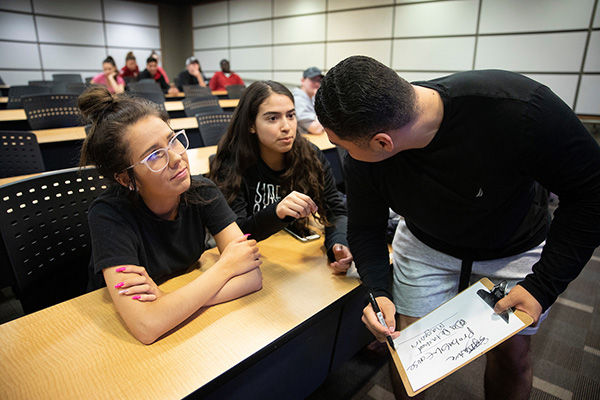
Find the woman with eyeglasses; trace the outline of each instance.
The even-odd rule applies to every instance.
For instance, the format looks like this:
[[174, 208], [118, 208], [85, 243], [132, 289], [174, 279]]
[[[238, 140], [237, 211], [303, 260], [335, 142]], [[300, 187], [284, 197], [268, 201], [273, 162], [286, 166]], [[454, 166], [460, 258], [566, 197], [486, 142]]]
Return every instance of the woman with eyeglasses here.
[[331, 166], [322, 152], [302, 136], [297, 134], [297, 126], [293, 94], [284, 86], [274, 81], [258, 81], [251, 84], [243, 93], [233, 115], [227, 131], [219, 143], [217, 152], [211, 163], [209, 176], [219, 187], [238, 216], [237, 221], [243, 232], [250, 233], [258, 242], [291, 225], [296, 232], [307, 232], [309, 218], [312, 214], [325, 228], [325, 245], [333, 273], [346, 273], [353, 259], [346, 242], [346, 209], [336, 188]]
[[[184, 131], [172, 132], [166, 116], [144, 99], [130, 97], [126, 94], [112, 95], [102, 86], [88, 88], [79, 98], [78, 105], [84, 117], [91, 118], [92, 126], [82, 148], [80, 165], [95, 165], [99, 172], [114, 183], [91, 204], [88, 214], [92, 244], [89, 289], [97, 289], [105, 284], [118, 311], [133, 335], [143, 343], [150, 344], [186, 319], [201, 307], [231, 300], [258, 290], [262, 287], [260, 254], [255, 241], [244, 235], [236, 223], [236, 217], [215, 185], [204, 177], [191, 178], [186, 150], [189, 142]], [[205, 229], [213, 235], [222, 256], [214, 265], [185, 286], [169, 293], [161, 291], [155, 282], [166, 279], [197, 264], [205, 248]]]

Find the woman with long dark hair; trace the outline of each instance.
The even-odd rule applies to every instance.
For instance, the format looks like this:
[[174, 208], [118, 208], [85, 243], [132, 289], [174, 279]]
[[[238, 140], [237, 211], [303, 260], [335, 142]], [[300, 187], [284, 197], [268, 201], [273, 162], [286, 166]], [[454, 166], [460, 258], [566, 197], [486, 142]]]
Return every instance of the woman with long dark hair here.
[[344, 205], [336, 187], [330, 164], [322, 152], [301, 135], [297, 135], [293, 95], [285, 86], [273, 81], [259, 81], [253, 83], [243, 92], [226, 133], [220, 141], [216, 155], [211, 162], [209, 176], [217, 185], [238, 217], [237, 222], [243, 232], [248, 233], [256, 240], [262, 240], [290, 225], [298, 231], [306, 231], [308, 227], [308, 217], [312, 216], [325, 227], [325, 246], [334, 272], [345, 272], [353, 261], [345, 236], [347, 219]]

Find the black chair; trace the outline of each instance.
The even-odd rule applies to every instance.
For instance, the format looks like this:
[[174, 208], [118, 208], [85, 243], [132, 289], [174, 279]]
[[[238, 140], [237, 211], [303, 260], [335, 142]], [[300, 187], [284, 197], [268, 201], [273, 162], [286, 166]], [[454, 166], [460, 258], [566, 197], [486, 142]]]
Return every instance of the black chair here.
[[6, 264], [12, 272], [13, 290], [23, 306], [25, 313], [30, 313], [85, 293], [87, 288], [88, 274], [87, 269], [91, 252], [91, 244], [87, 218], [87, 211], [92, 201], [106, 189], [108, 184], [98, 173], [96, 169], [91, 167], [81, 170], [77, 168], [50, 172], [31, 178], [0, 186], [0, 231], [3, 242], [0, 248]]
[[0, 78], [0, 85], [5, 85], [5, 83], [1, 77]]
[[0, 131], [0, 178], [31, 174], [45, 171], [45, 166], [37, 139], [34, 133], [22, 131]]
[[210, 87], [201, 87], [197, 85], [183, 85], [182, 87], [186, 97], [190, 98], [211, 96], [212, 94]]
[[58, 82], [80, 83], [84, 83], [80, 74], [53, 74], [53, 81]]
[[219, 99], [215, 96], [210, 95], [206, 96], [195, 97], [189, 98], [187, 97], [182, 100], [184, 111], [187, 117], [193, 117], [200, 113], [222, 113], [223, 110], [219, 104]]
[[136, 82], [131, 82], [129, 86], [132, 92], [153, 92], [160, 93], [164, 95], [163, 91], [159, 83], [156, 82], [152, 79], [143, 79]]
[[139, 92], [135, 91], [137, 92], [131, 93], [135, 96], [144, 98], [153, 102], [160, 111], [166, 112], [165, 105], [164, 106], [165, 101], [165, 97], [161, 90], [161, 92]]
[[198, 123], [198, 127], [203, 144], [203, 147], [217, 145], [222, 136], [226, 133], [232, 114], [221, 112], [219, 113], [202, 113], [195, 115]]
[[72, 83], [70, 82], [66, 84], [66, 93], [70, 94], [74, 94], [81, 95], [88, 85], [84, 83]]
[[45, 95], [24, 96], [22, 99], [23, 107], [26, 113], [27, 119], [32, 130], [39, 129], [60, 128], [65, 127], [78, 126], [82, 125], [82, 117], [77, 106], [77, 100], [78, 96], [74, 94], [49, 94]]
[[51, 88], [53, 87], [54, 83], [53, 81], [39, 80], [30, 80], [32, 81], [28, 81], [28, 85], [31, 86], [39, 86]]
[[19, 85], [15, 86], [11, 86], [9, 89], [8, 96], [7, 109], [22, 109], [23, 107], [21, 99], [24, 96], [42, 94], [50, 93], [51, 88], [46, 86], [22, 86]]
[[238, 99], [240, 98], [242, 93], [245, 89], [245, 85], [227, 85], [226, 88], [228, 96], [231, 99]]

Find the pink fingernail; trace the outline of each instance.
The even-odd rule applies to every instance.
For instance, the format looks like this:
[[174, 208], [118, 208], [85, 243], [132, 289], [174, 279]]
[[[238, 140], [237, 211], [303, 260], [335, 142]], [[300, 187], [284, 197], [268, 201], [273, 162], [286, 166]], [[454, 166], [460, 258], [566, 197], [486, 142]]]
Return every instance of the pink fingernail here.
[[115, 288], [119, 288], [123, 286], [124, 286], [124, 282], [121, 282], [117, 284], [116, 283]]
[[123, 290], [119, 291], [119, 294], [124, 294], [128, 293], [128, 289]]
[[138, 300], [142, 297], [138, 295], [134, 296], [131, 298], [134, 300]]
[[245, 234], [244, 233], [244, 237], [248, 238], [251, 234], [249, 233]]
[[119, 269], [118, 267], [115, 271], [117, 272], [121, 272], [125, 271], [126, 267], [120, 267]]

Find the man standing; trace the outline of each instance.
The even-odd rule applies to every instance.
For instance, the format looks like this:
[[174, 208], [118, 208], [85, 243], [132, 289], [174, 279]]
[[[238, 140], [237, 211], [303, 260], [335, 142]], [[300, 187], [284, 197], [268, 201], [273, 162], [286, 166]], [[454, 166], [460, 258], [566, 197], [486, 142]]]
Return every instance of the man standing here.
[[178, 79], [178, 88], [180, 92], [183, 92], [183, 85], [197, 85], [200, 87], [207, 87], [206, 80], [201, 70], [199, 62], [196, 57], [191, 56], [186, 59], [186, 69], [180, 72]]
[[226, 90], [226, 86], [231, 85], [244, 85], [244, 81], [235, 73], [230, 70], [230, 65], [227, 59], [222, 59], [220, 64], [222, 71], [218, 71], [214, 74], [209, 83], [212, 91], [222, 91]]
[[[428, 81], [408, 83], [388, 67], [368, 57], [354, 56], [342, 61], [327, 73], [316, 96], [315, 110], [331, 142], [348, 150], [345, 166], [348, 212], [348, 241], [363, 282], [375, 295], [389, 329], [379, 323], [370, 305], [364, 308], [363, 321], [381, 342], [388, 333], [397, 338], [395, 314], [401, 329], [454, 296], [472, 278], [486, 276], [496, 283], [503, 279], [509, 280], [510, 293], [496, 305], [496, 313], [514, 307], [528, 313], [537, 325], [558, 296], [579, 273], [600, 243], [600, 148], [570, 108], [545, 86], [521, 75], [504, 71], [468, 71]], [[487, 353], [485, 380], [486, 398], [527, 399], [531, 390], [532, 376], [529, 343], [534, 326], [522, 335], [516, 335]], [[389, 278], [389, 260], [385, 237], [389, 207], [404, 217], [397, 229], [393, 244], [394, 260], [392, 283]], [[558, 195], [560, 203], [551, 222], [542, 186]], [[407, 396], [394, 373], [396, 396]]]
[[304, 71], [300, 88], [293, 88], [292, 92], [294, 96], [296, 113], [296, 117], [298, 124], [298, 129], [299, 133], [304, 133], [319, 134], [323, 133], [323, 128], [317, 119], [314, 107], [314, 101], [315, 95], [320, 86], [321, 81], [323, 77], [321, 70], [315, 67], [311, 67]]

